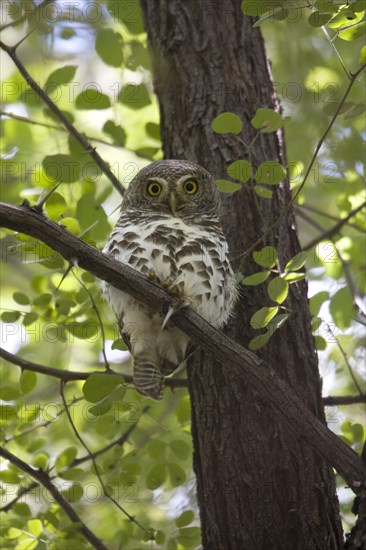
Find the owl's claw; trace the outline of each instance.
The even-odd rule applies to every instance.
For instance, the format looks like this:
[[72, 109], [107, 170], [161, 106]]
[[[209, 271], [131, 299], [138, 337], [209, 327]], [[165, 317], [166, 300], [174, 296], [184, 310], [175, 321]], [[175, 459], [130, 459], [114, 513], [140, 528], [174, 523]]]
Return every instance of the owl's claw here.
[[159, 282], [160, 280], [158, 276], [156, 274], [155, 270], [151, 268], [151, 269], [148, 270], [147, 275], [147, 276], [150, 280]]
[[191, 299], [186, 299], [181, 303], [179, 304], [174, 306], [170, 306], [168, 311], [165, 317], [161, 327], [161, 330], [163, 330], [170, 319], [174, 313], [185, 307], [189, 307], [191, 303]]

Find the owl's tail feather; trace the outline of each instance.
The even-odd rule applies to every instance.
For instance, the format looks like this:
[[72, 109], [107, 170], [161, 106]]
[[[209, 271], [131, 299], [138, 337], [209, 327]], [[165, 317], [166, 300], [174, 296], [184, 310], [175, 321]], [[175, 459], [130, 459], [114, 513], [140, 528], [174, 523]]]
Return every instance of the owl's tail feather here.
[[141, 359], [135, 359], [133, 374], [133, 382], [137, 391], [142, 395], [159, 401], [163, 398], [164, 382], [164, 377], [157, 366], [151, 362], [145, 360]]

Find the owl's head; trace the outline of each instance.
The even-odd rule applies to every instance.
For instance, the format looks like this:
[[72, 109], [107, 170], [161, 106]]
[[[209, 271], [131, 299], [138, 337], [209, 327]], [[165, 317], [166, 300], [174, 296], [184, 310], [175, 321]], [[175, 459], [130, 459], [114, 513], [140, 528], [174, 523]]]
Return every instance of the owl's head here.
[[131, 181], [124, 197], [122, 209], [126, 211], [131, 209], [146, 210], [163, 213], [182, 218], [188, 218], [193, 215], [203, 213], [214, 216], [218, 216], [219, 210], [219, 193], [212, 177], [204, 168], [197, 164], [181, 160], [161, 160], [153, 163], [142, 169]]

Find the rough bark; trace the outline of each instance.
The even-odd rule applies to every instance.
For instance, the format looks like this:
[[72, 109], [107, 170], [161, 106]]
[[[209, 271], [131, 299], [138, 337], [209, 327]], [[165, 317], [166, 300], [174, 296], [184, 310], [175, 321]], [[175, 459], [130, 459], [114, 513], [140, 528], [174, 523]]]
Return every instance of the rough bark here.
[[[194, 446], [194, 468], [197, 478], [197, 493], [200, 509], [204, 548], [208, 550], [295, 549], [332, 549], [341, 547], [342, 537], [333, 475], [329, 466], [293, 435], [274, 414], [271, 406], [259, 398], [256, 392], [233, 376], [229, 364], [219, 364], [206, 353], [188, 369], [189, 387], [192, 404], [192, 430]], [[195, 161], [207, 168], [216, 178], [225, 177], [227, 166], [236, 159], [249, 159], [255, 167], [267, 159], [286, 163], [282, 134], [261, 134], [249, 152], [236, 135], [217, 136], [211, 130], [212, 119], [223, 111], [233, 111], [245, 121], [241, 138], [249, 144], [256, 134], [249, 122], [259, 107], [278, 108], [260, 30], [252, 28], [252, 21], [241, 14], [239, 1], [211, 2], [192, 0], [141, 0], [153, 61], [154, 85], [160, 105], [162, 138], [165, 157]], [[310, 324], [306, 283], [292, 284], [286, 304], [292, 317], [271, 339], [259, 354], [268, 360], [308, 408], [324, 422], [324, 414], [321, 403], [321, 384]], [[285, 183], [277, 188], [272, 200], [261, 200], [247, 187], [223, 199], [223, 223], [230, 246], [234, 267], [248, 274], [255, 270], [247, 250], [279, 216], [290, 199], [289, 186]], [[231, 336], [244, 345], [255, 335], [248, 322], [255, 311], [269, 302], [266, 289], [261, 287], [243, 288], [235, 320], [229, 329]], [[293, 213], [289, 211], [272, 233], [255, 248], [259, 249], [266, 244], [276, 246], [282, 267], [299, 249]]]

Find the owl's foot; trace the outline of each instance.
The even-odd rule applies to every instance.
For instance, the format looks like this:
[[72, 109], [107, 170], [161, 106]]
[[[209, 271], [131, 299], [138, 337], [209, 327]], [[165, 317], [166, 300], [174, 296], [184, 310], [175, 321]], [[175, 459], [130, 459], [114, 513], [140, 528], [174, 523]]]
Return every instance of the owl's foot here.
[[158, 276], [156, 274], [155, 270], [151, 268], [151, 269], [148, 270], [147, 275], [148, 278], [153, 281], [159, 282], [160, 280]]

